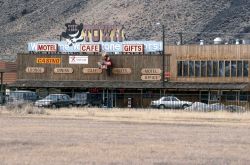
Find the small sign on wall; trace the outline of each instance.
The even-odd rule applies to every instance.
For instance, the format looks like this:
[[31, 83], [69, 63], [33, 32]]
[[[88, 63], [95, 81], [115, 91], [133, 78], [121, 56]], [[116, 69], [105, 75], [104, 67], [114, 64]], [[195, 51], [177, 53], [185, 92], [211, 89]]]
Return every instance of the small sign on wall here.
[[96, 68], [83, 68], [83, 73], [88, 74], [98, 74], [102, 73], [102, 69]]
[[149, 81], [157, 81], [161, 80], [161, 76], [159, 75], [142, 75], [141, 78], [142, 80]]
[[61, 62], [61, 58], [36, 58], [36, 63], [39, 64], [60, 64]]
[[45, 69], [42, 67], [27, 67], [25, 71], [28, 73], [44, 73]]
[[161, 69], [159, 68], [143, 68], [141, 71], [142, 74], [146, 74], [155, 75], [161, 74]]
[[131, 74], [132, 72], [131, 68], [113, 68], [112, 71], [113, 74]]
[[54, 68], [54, 73], [67, 74], [73, 73], [73, 69], [71, 68]]
[[88, 56], [69, 56], [69, 64], [88, 64]]

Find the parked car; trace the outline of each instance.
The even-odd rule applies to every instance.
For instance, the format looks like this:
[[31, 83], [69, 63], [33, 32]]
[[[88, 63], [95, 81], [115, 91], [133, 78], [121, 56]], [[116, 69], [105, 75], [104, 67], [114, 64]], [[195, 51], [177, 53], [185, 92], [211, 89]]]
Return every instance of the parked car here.
[[75, 103], [75, 101], [71, 99], [69, 95], [65, 94], [51, 94], [47, 96], [43, 99], [39, 100], [35, 102], [35, 106], [40, 107], [49, 107], [53, 108], [66, 107], [72, 107]]
[[186, 109], [184, 108], [188, 107], [192, 105], [192, 102], [186, 101], [182, 101], [177, 98], [178, 97], [170, 96], [163, 96], [165, 97], [161, 97], [159, 100], [153, 101], [151, 103], [151, 107], [153, 107], [161, 109], [168, 108], [175, 109], [179, 108]]
[[9, 103], [27, 103], [27, 102], [31, 103], [37, 101], [39, 97], [36, 92], [25, 90], [19, 90], [15, 91], [10, 91], [9, 95], [8, 95], [6, 100], [8, 104]]
[[75, 101], [74, 105], [79, 106], [84, 106], [88, 104], [88, 99], [87, 101], [88, 97], [88, 93], [87, 92], [84, 92], [80, 93], [75, 93], [74, 97], [71, 99]]

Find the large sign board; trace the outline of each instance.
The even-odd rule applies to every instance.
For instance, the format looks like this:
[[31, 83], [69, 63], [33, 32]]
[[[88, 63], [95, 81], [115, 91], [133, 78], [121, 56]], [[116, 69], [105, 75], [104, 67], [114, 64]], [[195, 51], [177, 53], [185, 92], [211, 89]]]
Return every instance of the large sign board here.
[[[92, 52], [98, 52], [96, 48], [81, 49], [81, 45], [89, 45], [87, 44], [96, 45], [100, 45], [99, 51], [101, 51], [109, 53], [115, 53], [130, 52], [127, 50], [122, 50], [124, 49], [124, 45], [130, 46], [130, 51], [131, 49], [133, 53], [135, 48], [132, 49], [131, 46], [136, 45], [143, 45], [144, 54], [145, 53], [151, 53], [158, 52], [162, 51], [162, 42], [160, 41], [133, 41], [113, 42], [95, 42], [97, 43], [91, 42], [89, 42], [83, 41], [75, 44], [71, 46], [70, 47], [66, 41], [62, 41], [48, 42], [47, 40], [47, 44], [56, 44], [58, 45], [58, 49], [57, 52], [63, 52], [61, 53], [69, 52], [67, 53], [80, 52], [87, 52], [90, 50], [92, 50]], [[37, 52], [39, 52], [38, 48], [37, 50], [37, 45], [41, 44], [39, 43], [43, 43], [46, 41], [42, 41], [40, 42], [29, 42], [28, 45], [28, 51]], [[141, 52], [137, 46], [137, 52]]]

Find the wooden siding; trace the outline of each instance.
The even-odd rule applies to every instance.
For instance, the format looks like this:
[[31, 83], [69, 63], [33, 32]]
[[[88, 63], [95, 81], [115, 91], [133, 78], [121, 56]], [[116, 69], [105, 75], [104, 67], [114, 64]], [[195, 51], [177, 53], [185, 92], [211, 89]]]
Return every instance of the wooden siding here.
[[14, 83], [17, 79], [17, 72], [16, 74], [17, 64], [14, 62], [10, 62], [0, 61], [0, 69], [4, 71], [3, 78], [3, 83], [5, 84], [9, 84]]
[[[40, 80], [61, 81], [59, 80], [66, 81], [115, 81], [126, 81], [124, 82], [133, 81], [142, 81], [141, 78], [142, 75], [141, 70], [144, 68], [162, 68], [162, 55], [110, 55], [113, 63], [113, 68], [131, 68], [132, 72], [131, 74], [113, 74], [110, 76], [108, 76], [105, 69], [101, 74], [83, 74], [83, 68], [98, 68], [97, 62], [100, 61], [101, 55], [88, 55], [88, 64], [69, 64], [69, 56], [73, 55], [63, 54], [52, 55], [50, 54], [18, 54], [18, 61], [17, 59], [18, 67], [18, 80]], [[56, 58], [61, 58], [61, 64], [36, 64], [36, 58], [51, 58], [49, 57]], [[44, 67], [45, 69], [44, 73], [26, 73], [26, 67]], [[73, 74], [62, 74], [54, 73], [54, 68], [73, 68]], [[167, 56], [165, 60], [167, 63]]]
[[[245, 60], [250, 61], [250, 45], [202, 45], [204, 46], [196, 45], [182, 45], [180, 46], [167, 46], [166, 48], [166, 52], [171, 55], [170, 69], [171, 75], [170, 81], [179, 82], [203, 82], [216, 83], [220, 82], [224, 83], [235, 82], [247, 82], [249, 81], [249, 77], [240, 77], [242, 78], [234, 77], [200, 77], [196, 78], [192, 77], [177, 77], [177, 61], [198, 60], [232, 60]], [[250, 71], [249, 69], [249, 73], [250, 75]]]

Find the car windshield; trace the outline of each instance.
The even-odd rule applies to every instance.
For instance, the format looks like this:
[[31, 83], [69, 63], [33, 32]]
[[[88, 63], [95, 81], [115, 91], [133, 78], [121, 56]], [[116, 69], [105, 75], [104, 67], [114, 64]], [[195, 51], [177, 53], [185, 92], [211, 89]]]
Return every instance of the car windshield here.
[[60, 96], [56, 95], [49, 95], [46, 97], [44, 98], [48, 100], [53, 100], [54, 101], [58, 99], [59, 99]]

